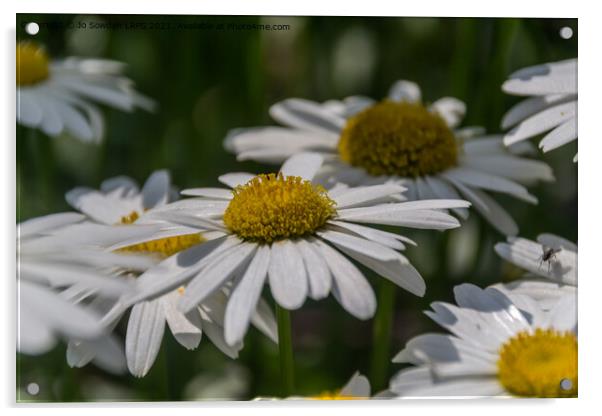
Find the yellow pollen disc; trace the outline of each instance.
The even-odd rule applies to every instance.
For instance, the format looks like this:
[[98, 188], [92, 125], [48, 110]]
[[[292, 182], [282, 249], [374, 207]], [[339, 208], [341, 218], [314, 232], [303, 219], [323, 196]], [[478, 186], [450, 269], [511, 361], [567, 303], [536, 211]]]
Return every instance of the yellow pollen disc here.
[[522, 332], [509, 340], [502, 346], [497, 364], [498, 368], [498, 379], [508, 392], [517, 396], [532, 397], [577, 397], [578, 372], [577, 361], [577, 338], [572, 332], [560, 332], [553, 330], [537, 329], [534, 333]]
[[16, 48], [16, 69], [17, 85], [24, 86], [32, 85], [47, 79], [49, 74], [49, 63], [48, 56], [42, 48], [31, 42], [20, 42]]
[[129, 214], [121, 217], [120, 222], [122, 224], [131, 224], [135, 222], [139, 217], [140, 216], [137, 211], [133, 211]]
[[349, 119], [342, 132], [338, 145], [338, 151], [342, 160], [353, 166], [364, 168], [370, 175], [394, 175], [406, 177], [415, 177], [433, 174], [440, 172], [457, 165], [458, 145], [453, 133], [442, 118], [438, 115], [429, 111], [421, 104], [385, 100], [368, 108]]
[[194, 233], [192, 234], [188, 234], [169, 237], [144, 242], [121, 248], [115, 251], [125, 253], [149, 254], [157, 256], [161, 258], [165, 258], [196, 245], [206, 241], [204, 237], [202, 237], [201, 233]]
[[223, 220], [228, 229], [243, 239], [267, 243], [280, 239], [299, 237], [310, 234], [323, 225], [336, 213], [334, 200], [330, 199], [323, 188], [299, 177], [291, 176], [285, 177], [281, 174], [258, 175], [244, 185], [240, 185], [233, 190], [234, 195], [223, 216]]
[[[144, 242], [121, 248], [115, 251], [123, 253], [150, 254], [161, 258], [165, 258], [203, 242], [207, 240], [199, 233], [188, 234], [169, 237]], [[140, 216], [137, 211], [133, 211], [125, 216], [121, 217], [120, 224], [133, 224]]]
[[358, 397], [352, 396], [341, 395], [340, 391], [336, 391], [332, 392], [330, 391], [327, 391], [323, 392], [318, 395], [310, 397], [310, 399], [315, 400], [359, 400], [363, 399], [362, 397]]

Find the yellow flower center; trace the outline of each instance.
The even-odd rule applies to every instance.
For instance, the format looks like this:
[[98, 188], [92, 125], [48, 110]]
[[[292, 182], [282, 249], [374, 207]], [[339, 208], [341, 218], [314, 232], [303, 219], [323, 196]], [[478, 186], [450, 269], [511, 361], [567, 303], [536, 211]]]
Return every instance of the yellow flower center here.
[[[207, 240], [200, 233], [187, 234], [169, 237], [148, 241], [121, 248], [115, 251], [122, 253], [126, 253], [147, 254], [156, 256], [161, 258], [165, 258], [203, 242]], [[131, 213], [125, 216], [121, 217], [121, 224], [133, 224], [140, 216], [135, 210]]]
[[49, 62], [48, 57], [44, 50], [36, 44], [29, 42], [20, 42], [16, 48], [16, 69], [17, 85], [22, 86], [32, 85], [47, 79], [49, 74]]
[[578, 372], [577, 363], [577, 338], [572, 332], [560, 332], [553, 330], [537, 329], [534, 333], [522, 332], [509, 340], [501, 348], [498, 363], [498, 379], [507, 391], [517, 396], [534, 397], [577, 397]]
[[365, 399], [361, 397], [351, 396], [342, 395], [340, 391], [324, 391], [318, 395], [309, 397], [312, 400], [358, 400]]
[[243, 239], [267, 243], [280, 239], [299, 237], [312, 233], [317, 229], [325, 224], [327, 220], [335, 215], [335, 202], [329, 198], [325, 190], [321, 187], [299, 177], [293, 176], [285, 177], [281, 174], [258, 175], [247, 183], [236, 187], [233, 191], [234, 195], [225, 212], [223, 218], [225, 225], [234, 233]]
[[120, 220], [121, 224], [131, 224], [135, 222], [140, 216], [137, 211], [133, 211], [129, 214], [124, 216], [122, 216]]
[[438, 173], [457, 165], [458, 145], [453, 133], [442, 118], [438, 115], [429, 111], [421, 104], [385, 100], [368, 108], [349, 119], [342, 132], [337, 146], [341, 159], [351, 165], [365, 169], [370, 175], [395, 175], [405, 177], [415, 177]]

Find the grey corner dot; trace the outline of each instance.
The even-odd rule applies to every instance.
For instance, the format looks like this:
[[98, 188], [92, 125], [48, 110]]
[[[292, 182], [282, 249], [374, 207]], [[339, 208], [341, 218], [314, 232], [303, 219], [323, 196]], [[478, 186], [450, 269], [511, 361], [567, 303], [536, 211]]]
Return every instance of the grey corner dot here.
[[25, 30], [27, 34], [32, 35], [36, 35], [39, 31], [39, 26], [37, 23], [33, 22], [29, 22], [25, 27]]
[[562, 390], [570, 390], [573, 386], [573, 384], [571, 380], [565, 378], [560, 381], [560, 386]]
[[29, 383], [26, 388], [28, 394], [34, 396], [38, 394], [40, 390], [40, 388], [38, 384], [34, 382], [30, 383]]
[[565, 26], [560, 29], [560, 34], [561, 38], [565, 39], [569, 40], [568, 39], [572, 38], [573, 34], [573, 31], [571, 27]]

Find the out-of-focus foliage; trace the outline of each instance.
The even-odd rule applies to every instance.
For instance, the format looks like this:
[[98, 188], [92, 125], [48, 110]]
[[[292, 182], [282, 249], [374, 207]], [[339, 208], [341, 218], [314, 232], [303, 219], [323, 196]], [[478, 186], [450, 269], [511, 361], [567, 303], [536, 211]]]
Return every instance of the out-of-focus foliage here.
[[[289, 97], [302, 97], [318, 101], [358, 94], [382, 98], [395, 80], [403, 78], [420, 83], [426, 102], [450, 94], [467, 102], [468, 110], [465, 125], [482, 125], [497, 134], [502, 114], [520, 98], [504, 95], [499, 87], [510, 72], [525, 66], [577, 56], [577, 20], [565, 19], [518, 19], [178, 16], [132, 16], [18, 15], [17, 40], [32, 38], [23, 32], [25, 22], [36, 21], [42, 28], [36, 38], [54, 58], [75, 55], [116, 59], [128, 64], [127, 75], [136, 81], [137, 89], [159, 101], [157, 113], [105, 111], [107, 127], [105, 141], [99, 146], [87, 145], [67, 136], [51, 139], [38, 132], [17, 126], [18, 220], [69, 209], [62, 195], [76, 185], [97, 187], [103, 178], [125, 174], [142, 181], [155, 169], [168, 168], [179, 188], [217, 185], [216, 176], [229, 171], [272, 171], [276, 168], [249, 162], [237, 163], [234, 156], [223, 151], [222, 140], [230, 128], [272, 124], [267, 112], [271, 103]], [[158, 359], [147, 377], [113, 376], [91, 366], [73, 370], [66, 365], [64, 344], [42, 357], [18, 356], [19, 400], [69, 401], [80, 400], [162, 400], [246, 398], [279, 395], [278, 349], [254, 329], [248, 333], [239, 361], [228, 360], [210, 342], [203, 342], [197, 351], [185, 351], [167, 333]], [[473, 214], [461, 229], [447, 233], [427, 232], [411, 234], [420, 244], [407, 253], [428, 282], [427, 294], [421, 299], [401, 290], [397, 290], [392, 353], [400, 349], [411, 336], [437, 328], [421, 313], [433, 300], [450, 300], [452, 286], [463, 280], [483, 285], [515, 277], [521, 273], [501, 261], [492, 250], [493, 244], [504, 238]], [[311, 394], [340, 387], [356, 369], [368, 373], [371, 344], [371, 321], [361, 322], [344, 313], [333, 300], [309, 302], [293, 314], [293, 336], [298, 394]], [[499, 198], [517, 220], [523, 236], [531, 238], [542, 232], [553, 232], [575, 241], [577, 236], [577, 166], [571, 162], [577, 142], [544, 155], [535, 154], [553, 166], [557, 181], [532, 189], [541, 202], [537, 207], [504, 198]], [[40, 394], [31, 397], [24, 390], [31, 381], [40, 384]], [[287, 29], [266, 31], [251, 27], [255, 25], [288, 25]], [[567, 40], [560, 37], [559, 30], [568, 25], [576, 35]], [[108, 22], [114, 29], [92, 28]]]

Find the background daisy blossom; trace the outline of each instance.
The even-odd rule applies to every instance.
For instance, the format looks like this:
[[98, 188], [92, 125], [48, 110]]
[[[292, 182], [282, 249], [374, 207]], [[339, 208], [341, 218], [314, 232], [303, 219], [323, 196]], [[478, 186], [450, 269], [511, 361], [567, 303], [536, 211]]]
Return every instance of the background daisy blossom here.
[[[134, 282], [136, 277], [163, 259], [188, 248], [199, 245], [215, 237], [211, 232], [202, 234], [197, 229], [148, 220], [155, 210], [164, 206], [177, 195], [171, 185], [169, 173], [163, 169], [151, 173], [141, 190], [133, 179], [123, 176], [108, 179], [101, 184], [100, 190], [80, 187], [67, 193], [66, 199], [75, 208], [86, 214], [89, 220], [107, 224], [117, 233], [124, 229], [144, 228], [150, 231], [143, 236], [138, 234], [103, 247], [126, 258], [133, 256], [145, 256], [149, 261], [143, 267], [119, 268], [112, 273]], [[229, 345], [224, 341], [223, 328], [225, 307], [229, 294], [227, 287], [213, 294], [186, 315], [177, 310], [177, 304], [186, 288], [182, 286], [158, 298], [133, 304], [129, 315], [125, 341], [125, 355], [130, 373], [138, 377], [144, 377], [154, 364], [162, 342], [166, 324], [179, 344], [190, 350], [197, 348], [204, 333], [224, 354], [236, 359], [243, 342]], [[90, 342], [70, 342], [68, 353], [75, 366], [81, 367], [97, 356], [107, 356], [106, 340], [97, 340]], [[256, 311], [250, 320], [257, 327], [275, 342], [277, 341], [275, 318], [264, 300], [260, 299]], [[119, 302], [103, 303], [104, 320], [109, 327], [114, 328], [128, 308]], [[116, 244], [120, 246], [119, 250], [110, 249]]]
[[[332, 391], [326, 391], [314, 396], [291, 396], [284, 399], [286, 400], [366, 400], [371, 398], [371, 387], [368, 378], [357, 371], [347, 382], [342, 388]], [[273, 397], [259, 397], [253, 400], [261, 401], [270, 400], [281, 400]]]
[[[335, 183], [354, 185], [370, 185], [386, 183], [399, 183], [408, 189], [405, 195], [408, 199], [456, 199], [461, 197], [469, 200], [480, 214], [504, 235], [516, 235], [519, 228], [512, 218], [487, 192], [498, 192], [535, 205], [537, 199], [523, 186], [554, 179], [550, 167], [542, 162], [521, 157], [529, 147], [519, 146], [509, 151], [504, 148], [501, 135], [483, 136], [482, 129], [474, 127], [458, 129], [466, 110], [465, 103], [451, 97], [444, 97], [427, 106], [422, 104], [421, 91], [417, 84], [407, 81], [398, 81], [391, 87], [388, 97], [381, 103], [366, 97], [355, 96], [339, 101], [331, 100], [320, 104], [308, 100], [293, 98], [277, 103], [270, 108], [270, 116], [286, 127], [263, 127], [233, 130], [224, 141], [225, 148], [237, 154], [238, 161], [249, 159], [276, 164], [294, 153], [310, 150], [323, 154], [325, 158], [324, 168], [317, 174], [317, 180], [330, 186]], [[467, 218], [468, 210], [454, 209], [460, 217]]]
[[57, 336], [66, 339], [102, 339], [107, 332], [100, 315], [89, 301], [91, 297], [100, 296], [110, 299], [116, 299], [134, 289], [130, 282], [112, 277], [106, 270], [112, 267], [141, 267], [150, 265], [147, 259], [136, 256], [126, 257], [106, 252], [97, 246], [98, 241], [111, 245], [122, 239], [131, 238], [143, 228], [122, 233], [108, 233], [107, 227], [84, 223], [85, 217], [75, 213], [61, 213], [30, 219], [18, 225], [18, 235], [17, 256], [18, 260], [17, 279], [19, 292], [17, 350], [23, 353], [36, 355], [47, 352], [55, 345]]
[[[502, 86], [502, 90], [508, 94], [531, 97], [518, 103], [505, 114], [501, 126], [504, 130], [512, 128], [504, 137], [504, 144], [508, 146], [521, 141], [546, 133], [539, 143], [539, 148], [544, 152], [548, 152], [577, 139], [577, 107], [578, 103], [577, 86], [577, 58], [562, 61], [543, 64], [521, 69], [511, 74], [509, 78]], [[577, 162], [577, 153], [572, 161]]]
[[88, 59], [72, 57], [52, 62], [43, 48], [32, 42], [24, 41], [17, 44], [16, 50], [17, 100], [17, 122], [31, 128], [39, 129], [49, 136], [55, 137], [65, 132], [85, 142], [100, 142], [104, 135], [104, 119], [96, 104], [103, 104], [124, 111], [130, 112], [137, 108], [153, 111], [155, 107], [155, 102], [135, 91], [132, 81], [122, 75], [125, 64], [117, 61], [102, 59]]
[[312, 299], [322, 299], [332, 292], [344, 309], [359, 319], [367, 319], [373, 316], [376, 306], [374, 293], [362, 273], [341, 252], [414, 294], [423, 296], [426, 286], [420, 274], [399, 251], [412, 241], [402, 236], [360, 224], [380, 224], [442, 230], [458, 227], [460, 222], [441, 210], [468, 207], [470, 203], [460, 200], [439, 200], [387, 203], [393, 197], [399, 198], [403, 188], [398, 185], [389, 184], [343, 189], [330, 193], [310, 182], [322, 164], [322, 156], [311, 153], [303, 153], [290, 158], [283, 165], [279, 175], [257, 177], [244, 173], [223, 175], [220, 180], [234, 189], [200, 188], [185, 190], [183, 194], [198, 197], [172, 203], [154, 213], [156, 218], [202, 231], [212, 231], [222, 236], [197, 247], [191, 248], [169, 258], [137, 278], [138, 293], [128, 302], [154, 297], [187, 283], [186, 289], [179, 303], [179, 310], [185, 314], [229, 281], [233, 283], [232, 293], [226, 309], [225, 322], [225, 339], [230, 344], [240, 341], [244, 335], [265, 281], [269, 280], [270, 290], [277, 303], [285, 309], [298, 309], [309, 295]]
[[402, 370], [391, 379], [389, 390], [400, 397], [441, 396], [509, 396], [536, 397], [577, 397], [577, 311], [575, 297], [570, 295], [561, 296], [550, 310], [545, 311], [539, 303], [528, 296], [516, 293], [504, 293], [494, 288], [481, 289], [471, 284], [461, 284], [454, 289], [456, 305], [440, 302], [431, 304], [433, 311], [424, 312], [434, 321], [449, 331], [451, 335], [432, 333], [418, 336], [408, 341], [405, 348], [394, 357], [394, 362], [409, 363], [415, 366]]

